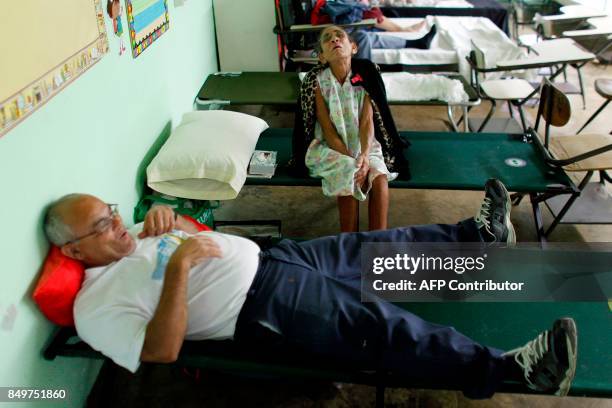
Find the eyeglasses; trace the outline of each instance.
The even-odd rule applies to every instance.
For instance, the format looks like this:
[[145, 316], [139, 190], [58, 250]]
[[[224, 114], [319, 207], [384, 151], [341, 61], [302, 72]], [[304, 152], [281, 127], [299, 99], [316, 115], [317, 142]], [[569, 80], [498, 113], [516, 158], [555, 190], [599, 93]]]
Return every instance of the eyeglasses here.
[[100, 219], [94, 224], [93, 231], [80, 237], [71, 240], [65, 243], [67, 244], [71, 244], [82, 240], [91, 236], [103, 234], [105, 232], [112, 226], [114, 219], [118, 217], [118, 204], [107, 204], [108, 208], [110, 212], [109, 216]]
[[321, 42], [327, 42], [331, 40], [335, 36], [339, 38], [339, 39], [343, 39], [346, 35], [346, 34], [347, 33], [342, 30], [334, 30], [330, 32], [326, 32], [321, 38]]

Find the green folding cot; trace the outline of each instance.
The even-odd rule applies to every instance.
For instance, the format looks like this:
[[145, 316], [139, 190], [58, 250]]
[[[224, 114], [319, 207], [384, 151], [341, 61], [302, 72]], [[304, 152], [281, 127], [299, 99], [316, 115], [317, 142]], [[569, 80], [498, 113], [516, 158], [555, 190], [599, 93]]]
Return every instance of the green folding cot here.
[[[554, 319], [561, 316], [571, 316], [576, 320], [579, 332], [579, 349], [577, 373], [570, 394], [575, 395], [612, 397], [612, 355], [609, 351], [612, 340], [612, 312], [606, 302], [507, 302], [503, 303], [459, 302], [439, 303], [399, 303], [398, 305], [430, 321], [453, 326], [460, 331], [482, 343], [502, 349], [509, 349], [525, 343], [551, 324]], [[531, 143], [528, 137], [501, 134], [429, 133], [401, 132], [413, 144], [407, 152], [413, 174], [412, 180], [393, 181], [390, 186], [401, 188], [431, 188], [469, 190], [481, 190], [486, 178], [496, 177], [505, 182], [511, 190], [523, 192], [530, 195], [537, 216], [542, 197], [557, 194], [575, 194], [575, 187], [563, 172], [549, 168], [542, 159], [536, 144]], [[265, 378], [298, 378], [368, 384], [377, 386], [377, 403], [382, 407], [385, 387], [455, 389], [457, 385], [449, 383], [427, 383], [416, 378], [407, 378], [368, 367], [286, 351], [256, 352], [240, 347], [231, 341], [210, 341], [185, 341], [178, 360], [175, 364], [237, 375], [258, 376]], [[272, 179], [247, 179], [247, 184], [295, 186], [320, 184], [320, 180], [309, 178], [295, 178], [288, 173], [287, 164], [291, 154], [291, 129], [269, 129], [260, 136], [257, 149], [277, 150], [279, 166]], [[79, 339], [74, 328], [62, 327], [56, 331], [43, 351], [44, 357], [49, 360], [61, 357], [105, 358]], [[166, 129], [147, 154], [139, 170], [138, 185], [144, 185], [144, 171], [167, 137], [170, 129]], [[506, 381], [499, 392], [532, 392], [522, 384]]]
[[[408, 139], [412, 145], [405, 153], [410, 163], [412, 178], [408, 180], [396, 179], [389, 184], [391, 188], [437, 189], [452, 190], [481, 190], [487, 179], [496, 178], [502, 181], [510, 191], [517, 193], [515, 196], [517, 203], [523, 195], [528, 195], [531, 199], [537, 236], [540, 241], [545, 241], [540, 205], [544, 201], [551, 197], [559, 195], [576, 195], [580, 193], [570, 178], [560, 169], [552, 167], [546, 164], [540, 151], [539, 145], [531, 142], [531, 135], [434, 132], [400, 132], [400, 136]], [[292, 151], [291, 147], [292, 129], [282, 128], [269, 128], [261, 136], [255, 149], [277, 151], [277, 160], [278, 164], [275, 174], [272, 178], [247, 178], [246, 184], [255, 185], [298, 186], [320, 186], [320, 179], [305, 177], [296, 177], [291, 174], [288, 164]]]
[[[299, 74], [295, 72], [219, 72], [208, 76], [199, 91], [195, 101], [195, 107], [200, 110], [220, 109], [228, 105], [271, 105], [291, 107], [296, 106], [299, 92], [300, 82]], [[468, 115], [468, 108], [480, 104], [480, 99], [476, 91], [463, 76], [457, 73], [438, 73], [449, 78], [460, 81], [468, 97], [468, 101], [458, 105], [462, 110], [464, 117]], [[453, 114], [453, 106], [441, 100], [413, 101], [407, 95], [405, 100], [389, 100], [389, 105], [407, 105], [442, 106], [447, 108], [447, 114], [454, 132], [458, 131], [457, 126], [459, 122], [455, 121]], [[467, 123], [463, 123], [466, 131], [467, 131]]]
[[[463, 303], [451, 302], [447, 303], [403, 303], [397, 304], [429, 321], [452, 326], [481, 343], [503, 349], [509, 349], [525, 343], [551, 324], [554, 319], [560, 316], [571, 316], [576, 320], [579, 333], [578, 360], [576, 375], [570, 392], [572, 396], [612, 397], [612, 355], [609, 351], [612, 340], [612, 314], [607, 303], [601, 302]], [[232, 375], [266, 378], [297, 378], [309, 380], [369, 384], [377, 387], [377, 399], [379, 406], [384, 400], [384, 387], [395, 387], [441, 389], [456, 389], [456, 384], [439, 382], [428, 383], [415, 378], [404, 378], [396, 374], [378, 371], [376, 367], [363, 367], [350, 363], [318, 358], [308, 355], [286, 351], [254, 352], [229, 340], [221, 341], [210, 340], [206, 341], [185, 341], [175, 365], [200, 368]], [[74, 357], [104, 359], [103, 355], [92, 349], [78, 338], [74, 328], [59, 328], [43, 352], [44, 357], [50, 361], [58, 357]], [[498, 391], [528, 393], [533, 392], [522, 384], [508, 381]]]

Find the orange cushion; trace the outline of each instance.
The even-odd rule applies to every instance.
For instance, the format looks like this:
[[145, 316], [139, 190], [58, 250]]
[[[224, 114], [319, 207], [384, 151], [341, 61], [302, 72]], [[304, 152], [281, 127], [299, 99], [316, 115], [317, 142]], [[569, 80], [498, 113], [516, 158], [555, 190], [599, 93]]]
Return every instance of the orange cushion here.
[[74, 326], [73, 311], [73, 305], [78, 292], [81, 286], [84, 276], [84, 267], [82, 263], [64, 255], [58, 247], [52, 245], [43, 265], [42, 272], [34, 291], [33, 296], [35, 302], [46, 317], [51, 321], [62, 326]]
[[208, 225], [200, 223], [195, 219], [189, 216], [185, 215], [181, 215], [182, 217], [191, 223], [197, 228], [198, 232], [206, 231], [210, 231], [212, 230]]

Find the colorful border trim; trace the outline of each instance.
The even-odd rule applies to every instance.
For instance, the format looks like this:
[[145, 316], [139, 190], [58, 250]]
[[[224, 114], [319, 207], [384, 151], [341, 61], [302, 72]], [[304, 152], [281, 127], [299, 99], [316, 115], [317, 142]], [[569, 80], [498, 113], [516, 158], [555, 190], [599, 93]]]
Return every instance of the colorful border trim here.
[[131, 44], [133, 58], [137, 57], [164, 33], [169, 29], [169, 17], [167, 0], [164, 0], [164, 6], [165, 10], [164, 15], [164, 22], [150, 34], [137, 43], [136, 40], [137, 32], [135, 31], [133, 9], [131, 0], [126, 0], [127, 8], [127, 17], [129, 29], [130, 42]]
[[21, 122], [62, 90], [102, 58], [109, 50], [104, 20], [104, 13], [100, 0], [92, 0], [95, 6], [98, 29], [99, 34], [98, 38], [26, 86], [15, 94], [0, 103], [0, 138]]

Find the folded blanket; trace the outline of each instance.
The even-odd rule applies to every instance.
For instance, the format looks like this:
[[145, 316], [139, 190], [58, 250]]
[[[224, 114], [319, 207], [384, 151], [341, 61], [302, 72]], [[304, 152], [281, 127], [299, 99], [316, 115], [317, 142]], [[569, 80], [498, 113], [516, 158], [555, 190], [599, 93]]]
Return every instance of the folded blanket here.
[[[460, 17], [428, 16], [428, 24], [436, 24], [438, 32], [438, 44], [441, 49], [456, 50], [458, 59], [460, 72], [465, 78], [469, 78], [470, 69], [466, 59], [472, 49], [472, 40], [485, 54], [487, 67], [495, 67], [498, 61], [516, 59], [526, 56], [526, 50], [517, 45], [502, 31], [493, 23], [489, 19], [481, 17]], [[487, 79], [493, 79], [502, 73], [487, 74]]]
[[387, 97], [389, 101], [399, 100], [402, 101], [417, 101], [440, 100], [447, 102], [449, 104], [459, 104], [467, 102], [469, 98], [460, 81], [439, 75], [429, 74], [412, 74], [404, 72], [397, 73], [386, 73], [382, 74], [383, 81], [387, 92]]

